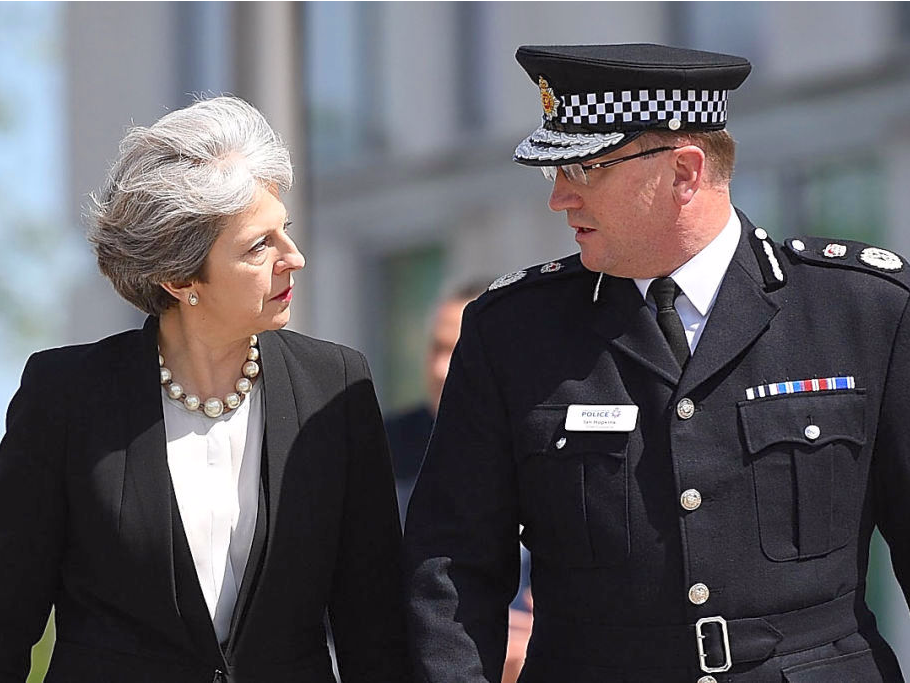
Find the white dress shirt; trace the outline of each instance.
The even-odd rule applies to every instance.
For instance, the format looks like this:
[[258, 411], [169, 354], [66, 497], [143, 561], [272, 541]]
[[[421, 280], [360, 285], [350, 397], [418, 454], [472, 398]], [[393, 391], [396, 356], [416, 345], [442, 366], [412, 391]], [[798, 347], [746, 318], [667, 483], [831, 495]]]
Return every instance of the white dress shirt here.
[[261, 449], [264, 430], [263, 395], [258, 381], [251, 392], [237, 409], [213, 420], [201, 411], [189, 411], [180, 403], [171, 399], [162, 391], [167, 447], [167, 460], [180, 514], [200, 584], [219, 642], [227, 641], [233, 613], [252, 544], [258, 510]]
[[[670, 274], [682, 292], [675, 302], [675, 307], [684, 326], [690, 351], [694, 353], [716, 299], [723, 278], [736, 250], [740, 238], [741, 222], [732, 206], [729, 220], [720, 233], [705, 247], [688, 261]], [[646, 296], [649, 285], [655, 278], [633, 280], [652, 312], [656, 315], [656, 304]]]

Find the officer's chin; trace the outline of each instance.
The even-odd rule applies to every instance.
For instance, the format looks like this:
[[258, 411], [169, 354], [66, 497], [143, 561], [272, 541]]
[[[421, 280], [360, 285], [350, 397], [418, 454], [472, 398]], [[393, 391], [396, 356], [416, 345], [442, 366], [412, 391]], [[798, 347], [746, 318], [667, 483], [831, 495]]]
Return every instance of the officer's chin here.
[[599, 272], [610, 274], [609, 271], [610, 269], [608, 264], [604, 262], [604, 259], [598, 257], [592, 253], [592, 250], [581, 247], [580, 259], [583, 266], [590, 271]]

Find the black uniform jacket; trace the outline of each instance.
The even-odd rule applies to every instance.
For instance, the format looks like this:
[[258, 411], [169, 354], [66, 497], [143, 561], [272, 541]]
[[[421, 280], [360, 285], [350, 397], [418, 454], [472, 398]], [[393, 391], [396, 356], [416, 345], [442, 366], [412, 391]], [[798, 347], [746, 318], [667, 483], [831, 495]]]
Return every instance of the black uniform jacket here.
[[[902, 680], [892, 653], [880, 637], [863, 600], [870, 535], [877, 524], [890, 545], [896, 572], [906, 595], [910, 587], [910, 351], [907, 274], [891, 253], [869, 250], [850, 242], [822, 257], [827, 242], [807, 239], [779, 247], [742, 217], [743, 234], [696, 350], [682, 372], [634, 283], [586, 271], [576, 256], [514, 275], [467, 307], [432, 440], [410, 505], [405, 536], [411, 642], [420, 681], [498, 681], [505, 651], [506, 611], [518, 578], [518, 537], [531, 550], [534, 624], [521, 683], [618, 681], [861, 682]], [[578, 431], [565, 428], [569, 405], [639, 407], [632, 431]], [[792, 385], [793, 381], [844, 377], [831, 390], [826, 382]], [[790, 380], [775, 394], [747, 389]]]
[[258, 521], [227, 644], [219, 647], [198, 582], [169, 477], [156, 348], [157, 320], [151, 317], [144, 327], [91, 344], [36, 353], [27, 363], [20, 388], [10, 405], [0, 453], [0, 682], [23, 683], [31, 645], [40, 637], [51, 605], [55, 605], [57, 640], [47, 682], [77, 683], [334, 682], [323, 617], [328, 608], [343, 681], [384, 683], [408, 679], [399, 570], [400, 531], [388, 450], [366, 360], [354, 350], [284, 331], [260, 334], [265, 421]]

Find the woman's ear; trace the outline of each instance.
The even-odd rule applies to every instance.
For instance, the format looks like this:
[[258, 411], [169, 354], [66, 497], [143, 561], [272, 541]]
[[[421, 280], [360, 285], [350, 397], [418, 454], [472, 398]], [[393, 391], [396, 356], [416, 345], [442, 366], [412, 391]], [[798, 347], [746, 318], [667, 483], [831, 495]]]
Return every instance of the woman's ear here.
[[175, 298], [178, 302], [193, 306], [197, 305], [199, 300], [198, 295], [195, 290], [195, 283], [185, 283], [163, 282], [160, 286]]

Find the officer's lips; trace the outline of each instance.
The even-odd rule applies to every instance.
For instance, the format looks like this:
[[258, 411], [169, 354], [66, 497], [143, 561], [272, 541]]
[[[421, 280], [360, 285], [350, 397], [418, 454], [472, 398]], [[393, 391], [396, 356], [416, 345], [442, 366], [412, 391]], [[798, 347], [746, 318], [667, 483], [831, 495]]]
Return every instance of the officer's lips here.
[[576, 237], [582, 236], [595, 231], [595, 230], [587, 227], [581, 226], [572, 225], [570, 226], [576, 233]]

